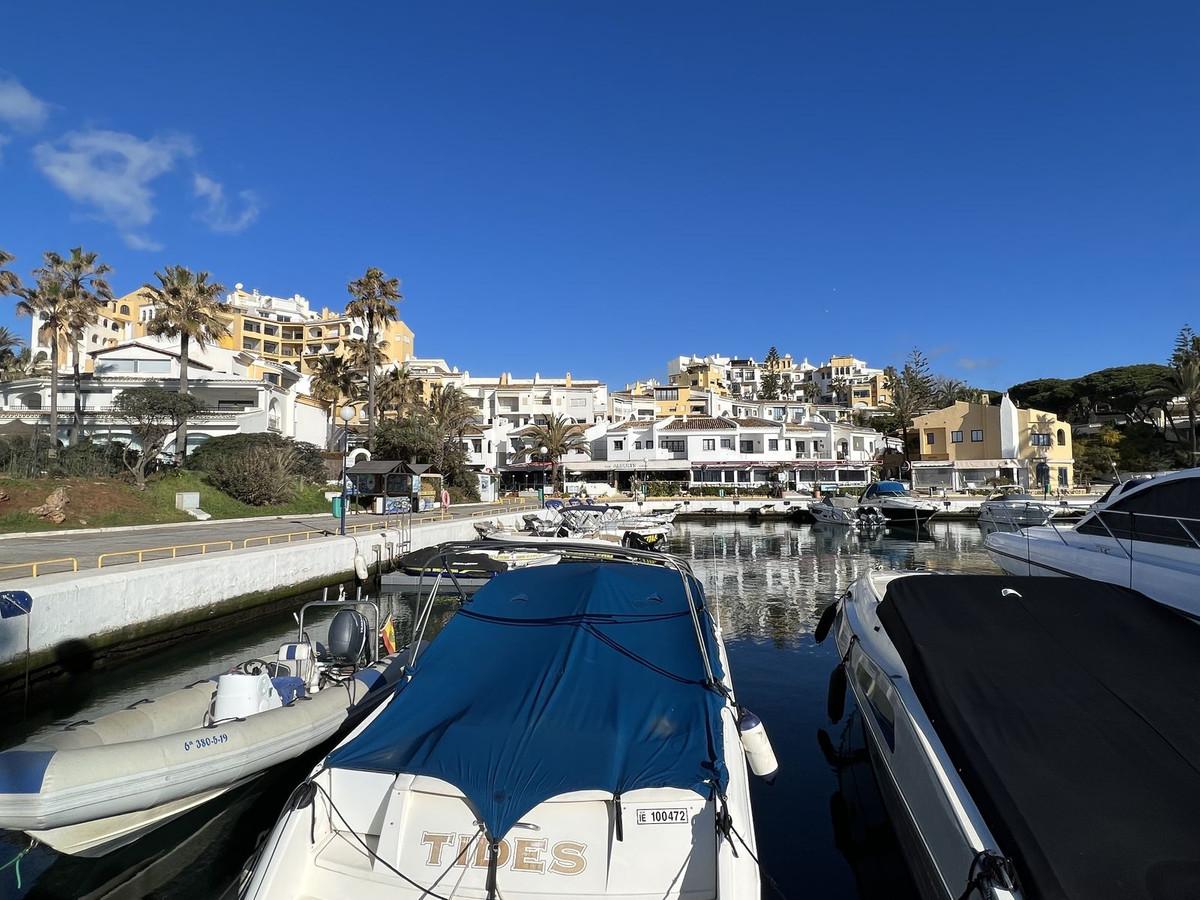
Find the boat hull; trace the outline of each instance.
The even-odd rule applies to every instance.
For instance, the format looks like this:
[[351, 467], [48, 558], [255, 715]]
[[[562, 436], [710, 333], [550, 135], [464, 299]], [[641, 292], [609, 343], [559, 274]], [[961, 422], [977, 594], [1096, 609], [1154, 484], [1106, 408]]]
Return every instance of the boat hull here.
[[377, 685], [381, 686], [392, 655], [359, 672], [343, 686], [333, 685], [311, 697], [241, 719], [206, 726], [180, 727], [181, 722], [203, 722], [214, 696], [215, 683], [206, 681], [88, 723], [66, 729], [0, 754], [0, 827], [29, 832], [66, 853], [97, 855], [126, 843], [284, 761], [292, 759], [333, 736]]
[[[905, 666], [881, 625], [876, 609], [888, 582], [896, 577], [930, 577], [922, 575], [900, 576], [885, 573], [860, 577], [842, 603], [834, 631], [840, 654], [847, 658], [847, 685], [862, 715], [868, 748], [877, 779], [921, 895], [928, 900], [953, 900], [963, 894], [975, 852], [963, 836], [973, 832], [985, 847], [997, 845], [977, 811], [964, 809], [959, 798], [968, 796], [956, 770], [908, 682]], [[988, 893], [985, 900], [1019, 900], [1019, 893]]]
[[1194, 619], [1200, 620], [1200, 595], [1196, 590], [1200, 568], [1178, 549], [1141, 541], [1118, 541], [1081, 535], [1070, 529], [1034, 528], [1018, 534], [999, 532], [988, 535], [984, 543], [989, 557], [1008, 574], [1090, 578], [1133, 589]]

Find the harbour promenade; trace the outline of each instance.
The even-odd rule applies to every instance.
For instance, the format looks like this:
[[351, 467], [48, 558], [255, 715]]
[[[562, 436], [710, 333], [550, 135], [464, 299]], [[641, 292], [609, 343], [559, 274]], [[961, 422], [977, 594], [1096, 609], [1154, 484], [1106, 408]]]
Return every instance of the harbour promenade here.
[[[36, 563], [39, 576], [78, 570], [133, 564], [142, 561], [159, 560], [337, 536], [340, 522], [327, 513], [313, 515], [196, 522], [104, 529], [87, 529], [0, 535], [0, 585], [31, 576]], [[412, 526], [452, 519], [483, 518], [521, 508], [522, 504], [511, 501], [504, 503], [477, 503], [452, 506], [446, 516], [439, 510], [412, 515]], [[402, 518], [362, 514], [347, 517], [347, 530], [350, 535], [399, 526]]]
[[[72, 659], [86, 658], [88, 668], [110, 655], [124, 655], [210, 629], [219, 618], [227, 625], [265, 614], [277, 604], [332, 584], [389, 568], [405, 552], [449, 540], [466, 540], [474, 536], [473, 523], [489, 519], [513, 526], [529, 504], [513, 501], [495, 504], [475, 504], [407, 517], [351, 517], [344, 537], [337, 534], [337, 522], [328, 516], [195, 524], [0, 539], [0, 590], [27, 592], [29, 613], [0, 618], [0, 691], [28, 673], [52, 675]], [[71, 563], [48, 572], [42, 563], [56, 552]]]

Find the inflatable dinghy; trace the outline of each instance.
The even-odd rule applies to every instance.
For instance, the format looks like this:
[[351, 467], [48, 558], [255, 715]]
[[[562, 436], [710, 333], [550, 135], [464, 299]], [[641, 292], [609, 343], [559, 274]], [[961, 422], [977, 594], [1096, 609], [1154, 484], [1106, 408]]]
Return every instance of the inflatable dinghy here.
[[340, 728], [365, 714], [403, 676], [406, 654], [400, 652], [362, 666], [369, 625], [360, 612], [346, 608], [330, 621], [329, 650], [305, 640], [280, 646], [277, 661], [249, 660], [226, 672], [155, 699], [146, 699], [92, 721], [79, 721], [0, 753], [0, 828], [19, 830], [65, 854], [101, 856], [334, 736]]

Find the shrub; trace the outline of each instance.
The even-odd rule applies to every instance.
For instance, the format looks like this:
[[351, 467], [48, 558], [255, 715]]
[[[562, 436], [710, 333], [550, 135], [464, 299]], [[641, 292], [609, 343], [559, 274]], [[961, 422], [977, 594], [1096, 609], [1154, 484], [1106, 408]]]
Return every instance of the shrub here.
[[288, 502], [294, 497], [297, 483], [297, 468], [301, 457], [294, 448], [283, 446], [274, 448], [246, 447], [232, 453], [220, 453], [209, 462], [208, 477], [210, 484], [239, 501], [254, 506], [274, 505]]
[[324, 483], [328, 478], [320, 449], [312, 444], [301, 442], [269, 432], [226, 435], [212, 438], [192, 450], [186, 460], [186, 467], [210, 473], [226, 467], [230, 461], [244, 453], [258, 453], [265, 454], [269, 451], [282, 450], [290, 451], [294, 460], [293, 476], [318, 484]]
[[71, 476], [96, 477], [110, 477], [124, 474], [125, 468], [123, 461], [124, 445], [120, 443], [97, 443], [88, 438], [84, 438], [75, 445], [60, 449], [55, 472]]

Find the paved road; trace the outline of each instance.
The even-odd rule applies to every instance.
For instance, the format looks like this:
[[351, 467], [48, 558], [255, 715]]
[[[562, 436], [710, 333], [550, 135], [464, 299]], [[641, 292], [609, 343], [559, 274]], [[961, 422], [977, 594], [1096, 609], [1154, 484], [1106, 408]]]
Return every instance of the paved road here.
[[[245, 522], [225, 522], [219, 521], [87, 534], [69, 532], [45, 533], [29, 537], [0, 539], [0, 566], [70, 557], [78, 560], [79, 569], [96, 567], [99, 555], [130, 550], [141, 550], [207, 542], [232, 541], [235, 549], [240, 548], [247, 538], [286, 534], [290, 532], [325, 531], [332, 535], [337, 533], [338, 523], [329, 513]], [[515, 508], [496, 504], [465, 504], [451, 507], [450, 518], [484, 517], [489, 512], [500, 513]], [[347, 518], [347, 527], [385, 522], [384, 516], [353, 515]], [[27, 568], [0, 570], [0, 584], [7, 579], [28, 577], [31, 571]], [[442, 519], [439, 511], [412, 516], [413, 525]], [[136, 561], [135, 554], [105, 560], [104, 567]], [[42, 574], [71, 569], [68, 565], [42, 567]], [[170, 551], [144, 554], [145, 559], [170, 558]], [[200, 546], [176, 550], [180, 556], [200, 552]], [[208, 552], [225, 550], [227, 545], [208, 546]], [[389, 520], [395, 524], [400, 520], [394, 516]]]

